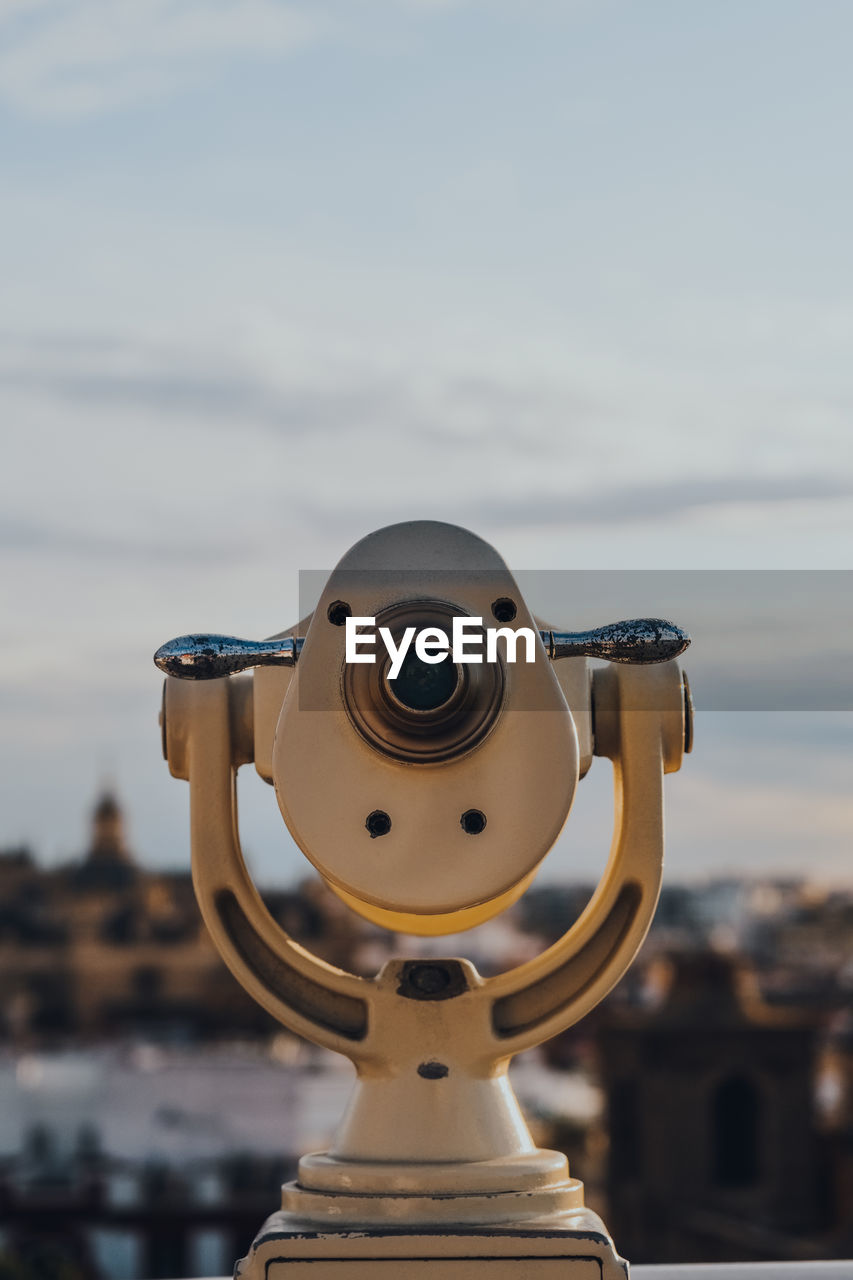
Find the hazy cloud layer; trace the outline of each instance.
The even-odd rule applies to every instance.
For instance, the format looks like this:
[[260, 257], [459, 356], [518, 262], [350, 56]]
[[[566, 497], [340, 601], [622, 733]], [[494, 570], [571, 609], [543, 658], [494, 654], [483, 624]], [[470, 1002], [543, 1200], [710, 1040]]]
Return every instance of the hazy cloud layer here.
[[7, 0], [0, 7], [0, 92], [17, 111], [40, 116], [83, 116], [107, 111], [135, 102], [144, 102], [192, 86], [194, 79], [207, 78], [223, 59], [245, 56], [269, 59], [293, 52], [329, 29], [330, 21], [317, 6], [290, 4], [280, 0], [124, 0], [119, 4], [104, 0]]
[[[84, 806], [102, 774], [113, 774], [129, 804], [135, 845], [154, 861], [186, 859], [186, 794], [159, 758], [159, 679], [150, 655], [168, 637], [197, 628], [266, 636], [298, 618], [297, 570], [334, 563], [356, 538], [394, 520], [438, 517], [476, 529], [516, 568], [684, 568], [705, 608], [639, 577], [542, 599], [566, 627], [671, 609], [696, 635], [687, 659], [700, 707], [696, 751], [682, 775], [669, 779], [671, 864], [679, 875], [705, 868], [797, 866], [840, 875], [849, 864], [850, 715], [724, 717], [709, 733], [707, 706], [793, 705], [834, 706], [849, 672], [849, 592], [832, 609], [785, 583], [758, 581], [740, 598], [711, 589], [698, 569], [849, 567], [853, 535], [851, 181], [846, 154], [853, 10], [832, 4], [817, 24], [807, 6], [752, 0], [739, 6], [492, 0], [0, 0], [0, 103], [4, 133], [4, 235], [0, 244], [0, 418], [5, 436], [0, 481], [0, 695], [4, 708], [0, 842], [27, 837], [48, 857], [82, 847]], [[266, 876], [289, 877], [300, 869], [268, 788], [244, 780], [246, 843]], [[582, 799], [554, 863], [558, 875], [588, 872], [606, 849], [610, 808], [605, 768], [596, 814]], [[823, 812], [812, 839], [809, 807]]]
[[[66, 412], [71, 405], [102, 415], [149, 416], [152, 422], [171, 422], [173, 455], [194, 449], [186, 429], [197, 424], [238, 438], [245, 431], [274, 432], [291, 445], [315, 447], [322, 435], [345, 457], [362, 453], [365, 465], [378, 448], [393, 456], [404, 439], [407, 449], [433, 450], [432, 466], [420, 474], [424, 496], [444, 457], [448, 462], [443, 486], [449, 515], [457, 507], [460, 490], [471, 495], [465, 505], [471, 522], [498, 523], [506, 529], [607, 525], [667, 520], [691, 511], [738, 504], [752, 507], [853, 498], [853, 468], [827, 456], [824, 471], [789, 468], [751, 472], [739, 464], [717, 475], [697, 475], [694, 467], [676, 468], [665, 480], [625, 483], [615, 466], [610, 476], [598, 464], [600, 442], [615, 417], [628, 414], [628, 408], [569, 384], [540, 384], [483, 374], [462, 379], [438, 370], [419, 370], [408, 380], [402, 372], [342, 377], [339, 371], [301, 375], [284, 365], [273, 377], [212, 349], [191, 351], [129, 339], [54, 334], [0, 342], [0, 394], [13, 397], [8, 413], [13, 421], [15, 396], [52, 402]], [[489, 496], [469, 488], [464, 450], [486, 450], [492, 471], [497, 456], [529, 458], [532, 444], [555, 463], [574, 461], [578, 477], [540, 475], [535, 494], [519, 494], [523, 473], [508, 468]], [[330, 509], [322, 489], [293, 496], [301, 509], [325, 516], [333, 526], [357, 515], [359, 503], [339, 496]], [[41, 535], [32, 520], [0, 524], [0, 537], [32, 548]], [[398, 497], [391, 493], [373, 509], [382, 517], [396, 510]], [[584, 479], [591, 465], [599, 472], [593, 488]], [[440, 510], [442, 497], [432, 494], [431, 505]], [[211, 437], [211, 454], [221, 446]]]
[[239, 59], [269, 62], [287, 58], [321, 40], [362, 39], [365, 19], [381, 24], [384, 14], [425, 18], [459, 6], [464, 0], [360, 0], [202, 0], [0, 0], [0, 94], [13, 109], [29, 116], [55, 118], [93, 116], [201, 89]]

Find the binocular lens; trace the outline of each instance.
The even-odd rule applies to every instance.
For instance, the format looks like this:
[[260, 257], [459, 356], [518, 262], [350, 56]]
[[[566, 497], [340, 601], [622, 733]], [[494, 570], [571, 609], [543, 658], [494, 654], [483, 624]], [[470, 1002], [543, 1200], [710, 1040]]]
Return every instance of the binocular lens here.
[[398, 676], [390, 682], [395, 696], [404, 706], [416, 711], [435, 711], [444, 705], [456, 691], [459, 678], [458, 669], [448, 656], [443, 657], [439, 663], [427, 664], [411, 650], [404, 660]]
[[[441, 635], [450, 640], [454, 618], [460, 615], [459, 608], [440, 600], [403, 600], [376, 614], [377, 626], [387, 626], [395, 642], [380, 661], [343, 664], [343, 695], [347, 713], [358, 731], [369, 744], [391, 758], [421, 764], [455, 759], [474, 748], [491, 729], [503, 703], [504, 673], [502, 661], [460, 665], [438, 640]], [[407, 634], [408, 628], [440, 633], [427, 640], [426, 656], [436, 655], [438, 662], [425, 662]], [[399, 670], [392, 679], [390, 671], [399, 661]], [[400, 651], [404, 638], [408, 644]]]

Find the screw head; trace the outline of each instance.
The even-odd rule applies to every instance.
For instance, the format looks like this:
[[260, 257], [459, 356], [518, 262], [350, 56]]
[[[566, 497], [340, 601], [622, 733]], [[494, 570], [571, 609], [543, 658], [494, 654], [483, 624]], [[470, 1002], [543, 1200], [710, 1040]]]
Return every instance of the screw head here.
[[503, 623], [507, 623], [513, 621], [517, 614], [517, 607], [514, 601], [508, 597], [500, 597], [493, 602], [491, 607], [492, 613], [496, 620]]
[[391, 819], [387, 812], [380, 810], [374, 810], [367, 817], [365, 826], [371, 838], [376, 838], [387, 834], [391, 828]]
[[472, 835], [480, 834], [485, 828], [487, 820], [485, 814], [481, 811], [477, 809], [470, 809], [461, 814], [460, 823], [466, 833]]
[[417, 1068], [417, 1074], [422, 1078], [429, 1080], [434, 1080], [443, 1079], [449, 1075], [449, 1069], [447, 1065], [435, 1060], [431, 1060], [420, 1063]]
[[328, 607], [327, 614], [328, 620], [335, 626], [341, 627], [345, 625], [346, 619], [352, 615], [352, 611], [350, 605], [344, 601], [339, 600], [334, 602]]

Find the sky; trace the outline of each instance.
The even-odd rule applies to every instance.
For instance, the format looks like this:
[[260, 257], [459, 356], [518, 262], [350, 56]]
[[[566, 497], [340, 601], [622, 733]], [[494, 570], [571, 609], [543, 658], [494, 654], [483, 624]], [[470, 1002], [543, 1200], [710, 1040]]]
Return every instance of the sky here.
[[[160, 760], [153, 650], [172, 635], [204, 629], [262, 638], [297, 621], [300, 569], [329, 569], [359, 536], [397, 520], [434, 517], [475, 529], [517, 570], [674, 571], [693, 579], [713, 615], [712, 571], [778, 573], [779, 616], [757, 637], [743, 602], [722, 591], [719, 606], [732, 614], [727, 656], [735, 686], [747, 689], [764, 662], [767, 633], [790, 638], [783, 676], [805, 691], [793, 710], [716, 697], [698, 669], [696, 751], [667, 785], [669, 876], [781, 872], [853, 884], [848, 612], [827, 604], [807, 633], [790, 629], [807, 600], [786, 572], [853, 569], [853, 254], [853, 172], [849, 164], [853, 11], [847, 0], [643, 0], [121, 0], [0, 0], [0, 709], [0, 846], [27, 841], [48, 864], [81, 852], [92, 798], [110, 780], [126, 803], [133, 846], [150, 866], [188, 865], [188, 795]], [[588, 878], [604, 864], [610, 823], [607, 766], [598, 761], [543, 875]], [[243, 769], [240, 784], [245, 850], [260, 881], [287, 883], [306, 867], [279, 819], [272, 792]]]

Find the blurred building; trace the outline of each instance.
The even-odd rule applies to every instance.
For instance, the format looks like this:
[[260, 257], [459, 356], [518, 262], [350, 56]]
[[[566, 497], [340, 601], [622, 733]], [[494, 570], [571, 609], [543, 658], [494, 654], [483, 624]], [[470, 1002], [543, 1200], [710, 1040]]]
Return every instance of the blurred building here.
[[[129, 849], [122, 810], [114, 794], [105, 792], [92, 810], [90, 844], [80, 859], [52, 870], [40, 867], [25, 848], [0, 852], [0, 1036], [15, 1045], [143, 1034], [149, 1038], [184, 1040], [220, 1036], [270, 1034], [278, 1025], [248, 997], [223, 964], [208, 937], [196, 904], [189, 872], [152, 871], [138, 864]], [[361, 959], [375, 962], [376, 930], [359, 921], [317, 881], [294, 891], [275, 891], [264, 896], [272, 915], [292, 934], [330, 962], [359, 969]]]
[[[325, 1141], [348, 1093], [351, 1071], [343, 1059], [322, 1058], [287, 1035], [244, 991], [223, 965], [200, 918], [189, 872], [150, 871], [133, 857], [116, 795], [106, 791], [92, 810], [89, 845], [80, 857], [58, 868], [42, 868], [25, 848], [0, 852], [0, 1277], [4, 1280], [126, 1280], [224, 1272], [247, 1247], [259, 1223], [275, 1205], [277, 1186], [294, 1172], [297, 1152]], [[266, 893], [267, 907], [284, 928], [332, 963], [356, 966], [376, 960], [374, 927], [361, 923], [316, 880], [294, 890]]]
[[638, 1262], [785, 1260], [840, 1256], [850, 1248], [851, 1206], [844, 1203], [843, 1187], [850, 1187], [850, 1117], [841, 1113], [831, 1131], [823, 1124], [816, 1103], [822, 1020], [816, 1012], [770, 1007], [760, 996], [753, 978], [732, 956], [696, 951], [675, 958], [669, 984], [655, 1008], [613, 1010], [599, 1030], [601, 1069], [607, 1097], [609, 1138], [608, 1223], [624, 1253]]
[[[249, 998], [220, 961], [200, 918], [188, 872], [149, 871], [134, 858], [116, 795], [106, 792], [93, 808], [88, 846], [76, 861], [43, 869], [24, 848], [0, 854], [0, 1280], [121, 1280], [223, 1272], [246, 1245], [301, 1151], [325, 1145], [350, 1088], [347, 1063], [298, 1044]], [[666, 888], [644, 954], [605, 1006], [513, 1068], [513, 1078], [539, 1144], [563, 1148], [626, 1255], [639, 1262], [840, 1256], [853, 1250], [853, 1028], [848, 1011], [853, 983], [853, 894], [815, 892], [797, 881], [717, 882]], [[485, 975], [523, 961], [565, 931], [585, 907], [593, 887], [545, 885], [530, 890], [514, 911], [460, 938], [415, 939], [392, 936], [359, 919], [315, 877], [293, 890], [263, 894], [270, 912], [291, 935], [331, 963], [359, 973], [375, 973], [390, 954], [470, 954]], [[746, 977], [736, 955], [750, 958], [761, 992]], [[674, 969], [662, 960], [674, 947], [684, 954]]]

